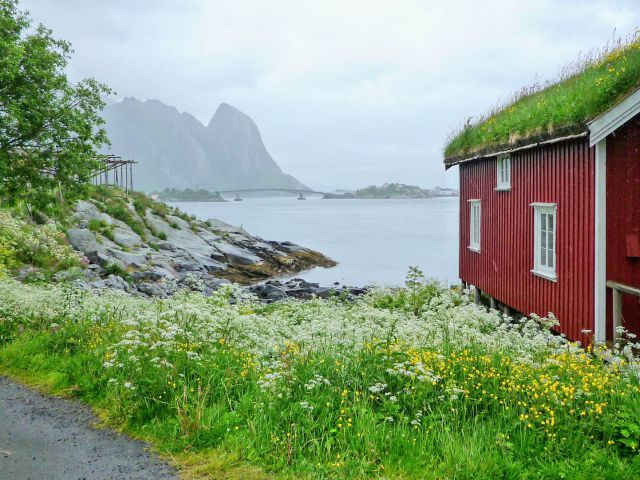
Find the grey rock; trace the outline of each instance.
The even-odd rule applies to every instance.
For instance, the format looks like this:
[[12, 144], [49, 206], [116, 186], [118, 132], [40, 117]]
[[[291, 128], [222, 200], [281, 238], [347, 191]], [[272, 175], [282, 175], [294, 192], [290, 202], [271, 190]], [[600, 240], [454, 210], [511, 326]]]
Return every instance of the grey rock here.
[[339, 291], [333, 288], [329, 288], [321, 287], [314, 292], [316, 296], [325, 299], [333, 297], [339, 294]]
[[[81, 278], [86, 278], [86, 272], [81, 268], [77, 267], [73, 267], [68, 269], [57, 272], [53, 275], [53, 280], [56, 282], [64, 282], [73, 280]], [[92, 270], [88, 272], [93, 273]]]
[[114, 241], [119, 245], [129, 248], [133, 248], [142, 244], [144, 240], [127, 225], [123, 226], [125, 227], [119, 226], [115, 227], [113, 232], [114, 236]]
[[92, 288], [101, 289], [109, 289], [120, 290], [130, 292], [134, 290], [122, 277], [113, 274], [102, 280], [91, 282], [90, 284]]
[[98, 242], [95, 235], [88, 229], [72, 228], [67, 230], [66, 234], [69, 242], [74, 249], [87, 253], [90, 252], [98, 252], [104, 251], [103, 245]]
[[165, 298], [169, 296], [174, 293], [175, 289], [167, 284], [146, 282], [148, 283], [142, 283], [138, 285], [138, 290], [143, 293], [147, 295], [152, 297]]
[[15, 274], [16, 279], [22, 282], [28, 279], [28, 278], [32, 278], [41, 274], [41, 269], [36, 267], [28, 266], [20, 268], [16, 275]]
[[291, 242], [286, 241], [288, 242], [272, 242], [277, 249], [283, 251], [287, 253], [296, 253], [301, 251], [305, 251], [309, 250], [305, 248]]
[[174, 245], [170, 242], [165, 241], [161, 241], [159, 242], [155, 242], [155, 245], [161, 250], [172, 251], [176, 251], [176, 246]]
[[262, 300], [275, 301], [281, 300], [287, 298], [287, 294], [285, 290], [281, 288], [274, 285], [264, 284], [259, 284], [249, 288], [249, 291], [255, 295]]
[[165, 279], [175, 279], [174, 274], [168, 270], [161, 267], [151, 266], [146, 269], [137, 271], [132, 273], [132, 277], [137, 280], [153, 281], [157, 281]]
[[222, 242], [215, 246], [219, 252], [221, 252], [232, 265], [249, 265], [259, 263], [263, 259], [247, 249], [236, 246], [227, 242]]

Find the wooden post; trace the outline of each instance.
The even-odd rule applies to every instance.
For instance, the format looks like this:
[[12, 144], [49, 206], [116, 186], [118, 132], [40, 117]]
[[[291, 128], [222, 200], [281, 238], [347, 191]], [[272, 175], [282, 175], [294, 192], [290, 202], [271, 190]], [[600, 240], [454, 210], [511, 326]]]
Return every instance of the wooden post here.
[[496, 309], [498, 308], [496, 299], [492, 297], [490, 297], [490, 308], [494, 310], [498, 310]]
[[479, 306], [481, 303], [481, 290], [478, 288], [474, 286], [474, 303], [478, 304]]
[[614, 342], [619, 340], [620, 336], [617, 331], [617, 327], [622, 326], [622, 292], [616, 288], [612, 288], [613, 298], [613, 336]]
[[510, 307], [504, 304], [502, 304], [502, 313], [507, 316], [511, 316], [511, 311]]
[[130, 175], [130, 191], [133, 192], [133, 178], [132, 163], [129, 163]]

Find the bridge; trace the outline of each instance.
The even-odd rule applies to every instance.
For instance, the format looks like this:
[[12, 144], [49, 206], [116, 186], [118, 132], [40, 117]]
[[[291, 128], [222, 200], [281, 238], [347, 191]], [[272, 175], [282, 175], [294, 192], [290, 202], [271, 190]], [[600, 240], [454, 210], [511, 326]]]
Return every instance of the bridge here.
[[299, 195], [298, 199], [301, 200], [305, 199], [304, 195], [324, 195], [327, 193], [319, 191], [304, 189], [271, 188], [253, 188], [251, 189], [243, 189], [225, 190], [223, 191], [219, 190], [215, 192], [219, 195], [228, 194], [235, 194], [236, 196], [234, 200], [237, 201], [243, 200], [242, 199], [239, 194], [248, 193], [269, 192], [273, 192], [290, 193]]

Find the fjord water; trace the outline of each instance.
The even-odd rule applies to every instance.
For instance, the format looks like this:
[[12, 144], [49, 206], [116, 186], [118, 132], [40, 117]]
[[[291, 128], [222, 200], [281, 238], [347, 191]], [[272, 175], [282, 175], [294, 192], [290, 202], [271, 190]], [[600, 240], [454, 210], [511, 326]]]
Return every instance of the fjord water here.
[[402, 285], [409, 267], [415, 265], [421, 268], [427, 277], [452, 283], [458, 280], [458, 198], [371, 200], [323, 200], [314, 196], [300, 202], [294, 197], [275, 197], [265, 198], [247, 197], [241, 202], [213, 203], [182, 202], [173, 204], [182, 210], [203, 220], [214, 218], [243, 228], [250, 233], [269, 240], [290, 241], [321, 252], [338, 262], [338, 266], [329, 269], [317, 268], [296, 276], [328, 286], [337, 281], [350, 286], [379, 285]]

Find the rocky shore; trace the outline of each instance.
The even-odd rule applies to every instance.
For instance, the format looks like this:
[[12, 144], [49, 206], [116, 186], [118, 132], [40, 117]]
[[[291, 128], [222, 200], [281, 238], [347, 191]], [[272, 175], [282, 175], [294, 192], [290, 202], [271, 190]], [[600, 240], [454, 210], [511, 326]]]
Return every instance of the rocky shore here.
[[295, 278], [287, 281], [271, 280], [245, 288], [246, 291], [255, 295], [260, 299], [268, 303], [286, 299], [291, 297], [304, 300], [308, 300], [315, 297], [324, 298], [329, 298], [333, 296], [343, 297], [348, 299], [365, 294], [368, 288], [347, 287], [336, 281], [331, 287], [321, 286], [317, 283], [308, 282], [300, 278]]
[[[88, 263], [87, 269], [58, 272], [56, 280], [74, 279], [75, 283], [87, 289], [118, 289], [133, 293], [165, 298], [183, 287], [210, 293], [222, 283], [231, 282], [247, 285], [255, 284], [276, 277], [294, 274], [317, 266], [330, 267], [337, 263], [320, 253], [289, 242], [268, 241], [250, 234], [244, 230], [216, 220], [200, 221], [145, 196], [132, 201], [122, 195], [99, 200], [80, 201], [77, 205], [73, 226], [66, 231], [69, 242], [73, 248], [83, 253]], [[311, 286], [292, 285], [290, 289], [282, 282], [272, 281], [268, 287], [251, 287], [272, 299], [276, 293], [264, 294], [264, 289], [282, 289], [287, 297], [311, 293]]]

